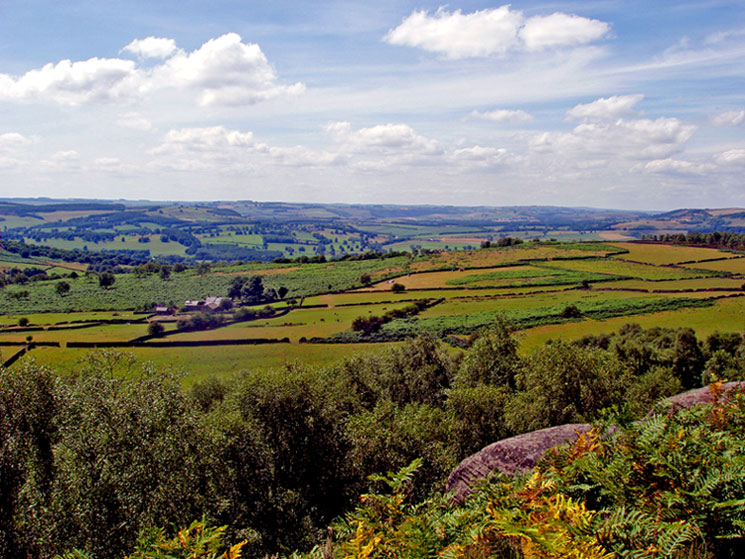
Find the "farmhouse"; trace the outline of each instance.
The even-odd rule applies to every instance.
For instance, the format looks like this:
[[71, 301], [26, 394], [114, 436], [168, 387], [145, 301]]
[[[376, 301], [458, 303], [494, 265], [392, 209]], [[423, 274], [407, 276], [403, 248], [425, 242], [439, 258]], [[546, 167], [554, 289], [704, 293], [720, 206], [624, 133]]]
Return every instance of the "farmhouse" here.
[[217, 311], [223, 306], [225, 301], [231, 302], [231, 299], [227, 297], [214, 296], [210, 296], [203, 300], [188, 300], [184, 302], [184, 311]]
[[204, 302], [204, 306], [207, 310], [214, 311], [220, 309], [224, 301], [231, 301], [231, 299], [227, 297], [207, 297]]
[[186, 300], [184, 304], [184, 311], [199, 311], [203, 309], [205, 302], [200, 300]]

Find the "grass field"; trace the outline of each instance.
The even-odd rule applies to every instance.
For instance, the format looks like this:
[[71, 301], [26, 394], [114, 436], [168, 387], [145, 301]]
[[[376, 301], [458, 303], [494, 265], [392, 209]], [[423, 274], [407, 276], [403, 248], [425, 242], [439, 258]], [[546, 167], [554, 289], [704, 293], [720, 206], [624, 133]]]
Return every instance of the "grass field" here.
[[552, 268], [582, 272], [604, 274], [616, 276], [650, 280], [665, 280], [680, 279], [716, 275], [715, 272], [710, 272], [703, 270], [696, 270], [684, 268], [671, 268], [610, 259], [590, 259], [583, 260], [559, 261], [548, 263], [544, 266]]
[[734, 291], [741, 290], [743, 283], [743, 279], [718, 277], [710, 277], [708, 278], [680, 279], [656, 281], [648, 281], [636, 279], [601, 282], [593, 284], [593, 289], [600, 289], [604, 288], [615, 289], [643, 289], [651, 291], [658, 290], [713, 289], [719, 289], [723, 288], [730, 289]]
[[95, 243], [78, 238], [71, 240], [55, 238], [46, 239], [39, 242], [30, 239], [26, 239], [26, 243], [34, 243], [67, 250], [82, 249], [87, 246], [89, 250], [93, 251], [112, 250], [133, 250], [142, 251], [149, 250], [151, 256], [164, 256], [177, 255], [181, 256], [185, 255], [186, 247], [176, 242], [162, 242], [159, 235], [153, 235], [149, 236], [150, 242], [144, 243], [138, 242], [139, 236], [128, 236], [118, 236], [112, 241], [103, 241]]
[[[382, 351], [394, 344], [270, 344], [254, 346], [233, 346], [166, 349], [158, 348], [139, 348], [123, 350], [142, 362], [150, 362], [159, 368], [167, 368], [183, 372], [185, 386], [208, 377], [226, 378], [238, 373], [279, 368], [298, 362], [318, 367], [326, 366], [345, 358], [365, 353]], [[80, 349], [37, 348], [23, 357], [18, 364], [34, 359], [38, 364], [52, 366], [63, 372], [72, 372], [80, 370], [91, 350]], [[12, 353], [7, 348], [2, 348], [4, 358]]]
[[615, 317], [603, 320], [584, 319], [579, 321], [562, 324], [546, 325], [525, 330], [518, 335], [522, 352], [527, 352], [551, 339], [575, 340], [587, 335], [596, 335], [615, 331], [625, 324], [632, 322], [637, 323], [646, 328], [658, 326], [670, 328], [689, 327], [695, 330], [700, 339], [717, 331], [724, 332], [742, 332], [745, 328], [745, 305], [742, 298], [719, 299], [711, 307], [682, 309], [632, 316]]
[[612, 243], [612, 245], [629, 252], [617, 257], [623, 259], [655, 265], [677, 264], [683, 262], [694, 262], [716, 258], [731, 258], [737, 255], [725, 252], [716, 249], [658, 244], [622, 243]]
[[451, 268], [485, 268], [523, 261], [538, 260], [547, 260], [571, 258], [586, 258], [590, 256], [596, 256], [600, 257], [620, 251], [621, 249], [602, 244], [590, 243], [583, 245], [576, 243], [559, 244], [533, 243], [524, 243], [520, 245], [498, 249], [448, 252], [442, 253], [432, 258], [415, 262], [411, 266], [411, 271], [416, 272]]
[[381, 315], [390, 310], [405, 307], [408, 303], [392, 303], [394, 304], [368, 305], [360, 307], [339, 307], [332, 309], [319, 308], [315, 309], [300, 309], [292, 311], [288, 314], [278, 318], [239, 323], [212, 330], [195, 332], [186, 332], [167, 337], [169, 341], [227, 339], [247, 339], [258, 338], [281, 339], [287, 337], [293, 342], [297, 342], [302, 337], [309, 339], [316, 337], [327, 337], [350, 328], [353, 320], [358, 317], [371, 314], [376, 315]]
[[745, 257], [739, 257], [720, 261], [706, 262], [684, 265], [687, 268], [692, 268], [704, 270], [708, 270], [718, 272], [725, 272], [740, 275], [745, 275]]

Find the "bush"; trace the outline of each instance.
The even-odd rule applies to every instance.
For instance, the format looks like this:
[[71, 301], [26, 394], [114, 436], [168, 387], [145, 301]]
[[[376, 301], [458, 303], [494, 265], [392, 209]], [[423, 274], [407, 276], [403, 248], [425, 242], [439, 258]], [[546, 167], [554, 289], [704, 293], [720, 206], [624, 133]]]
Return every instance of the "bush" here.
[[25, 327], [29, 325], [30, 322], [28, 318], [26, 317], [20, 317], [18, 321], [18, 325], [21, 327]]
[[582, 317], [582, 313], [578, 307], [574, 305], [569, 305], [562, 310], [561, 314], [562, 318], [578, 318]]
[[161, 336], [164, 333], [165, 329], [162, 323], [158, 321], [153, 321], [148, 324], [148, 333], [150, 336], [157, 337]]

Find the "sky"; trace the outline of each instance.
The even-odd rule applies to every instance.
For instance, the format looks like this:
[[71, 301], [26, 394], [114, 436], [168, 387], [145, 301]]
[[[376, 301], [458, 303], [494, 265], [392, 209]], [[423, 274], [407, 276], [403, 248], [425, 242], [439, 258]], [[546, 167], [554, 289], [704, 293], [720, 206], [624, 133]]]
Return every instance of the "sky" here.
[[729, 0], [619, 0], [491, 2], [328, 1], [150, 0], [0, 0], [0, 196], [203, 201], [214, 200], [463, 205], [547, 205], [649, 210], [745, 206], [745, 2]]

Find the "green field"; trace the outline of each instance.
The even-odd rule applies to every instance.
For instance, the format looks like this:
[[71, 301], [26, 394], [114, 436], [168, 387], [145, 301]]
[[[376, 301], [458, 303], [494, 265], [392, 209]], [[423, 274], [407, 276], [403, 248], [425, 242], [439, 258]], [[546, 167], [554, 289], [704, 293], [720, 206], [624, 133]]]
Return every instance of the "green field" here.
[[622, 243], [612, 243], [612, 245], [629, 252], [618, 257], [627, 260], [650, 264], [657, 266], [690, 262], [697, 262], [714, 258], [732, 258], [738, 256], [732, 253], [706, 248], [657, 244]]
[[588, 260], [574, 260], [548, 263], [544, 266], [550, 268], [589, 273], [603, 274], [615, 276], [651, 280], [665, 280], [712, 276], [717, 273], [704, 270], [684, 268], [672, 268], [657, 266], [650, 264], [642, 264], [614, 259], [590, 259]]
[[[157, 348], [138, 347], [128, 350], [142, 358], [184, 369], [190, 379], [210, 374], [228, 375], [240, 370], [275, 367], [296, 359], [323, 366], [340, 357], [429, 331], [441, 335], [470, 333], [504, 316], [524, 330], [523, 341], [527, 348], [548, 337], [566, 334], [567, 339], [615, 328], [630, 321], [651, 325], [689, 325], [705, 333], [718, 329], [741, 329], [743, 299], [720, 297], [742, 294], [742, 278], [724, 277], [735, 270], [706, 270], [668, 265], [693, 258], [705, 261], [699, 265], [734, 266], [745, 260], [711, 249], [627, 243], [528, 243], [506, 248], [319, 263], [258, 263], [215, 265], [201, 275], [193, 268], [162, 280], [158, 274], [117, 274], [114, 286], [104, 290], [94, 274], [66, 280], [72, 288], [68, 294], [57, 294], [55, 280], [5, 286], [0, 292], [4, 313], [0, 322], [8, 331], [0, 333], [0, 342], [24, 342], [30, 335], [35, 342], [60, 342], [63, 348], [36, 348], [27, 357], [73, 369], [86, 351], [66, 347], [67, 342], [126, 342], [146, 335], [148, 326], [143, 314], [133, 315], [135, 309], [151, 308], [156, 303], [180, 307], [185, 300], [226, 294], [235, 277], [259, 275], [267, 288], [287, 287], [287, 298], [303, 304], [283, 316], [233, 323], [230, 312], [225, 317], [229, 325], [205, 330], [179, 332], [162, 338], [173, 342], [265, 339], [288, 340], [292, 343], [251, 346], [222, 346]], [[360, 317], [380, 317], [424, 299], [438, 303], [405, 318], [391, 318], [376, 332], [366, 335], [351, 330], [352, 321]], [[23, 316], [36, 328], [68, 322], [89, 322], [90, 327], [28, 331], [16, 327]], [[167, 333], [176, 328], [176, 316], [163, 321]], [[354, 237], [328, 229], [324, 234], [346, 240]], [[366, 274], [373, 280], [373, 286], [361, 289], [361, 277]], [[406, 286], [401, 294], [390, 291], [394, 282]], [[112, 319], [132, 321], [124, 324], [96, 323]], [[283, 310], [287, 301], [276, 301], [272, 306]], [[299, 343], [301, 339], [326, 341], [331, 343]], [[576, 307], [577, 316], [565, 314], [568, 307]], [[17, 349], [6, 347], [2, 354], [7, 357]], [[640, 262], [658, 259], [667, 265]], [[584, 279], [590, 281], [588, 288], [579, 288]], [[240, 237], [224, 234], [221, 239]]]
[[694, 264], [688, 264], [684, 267], [712, 271], [729, 273], [742, 276], [745, 275], [745, 257], [738, 257], [720, 261], [702, 262]]
[[[188, 386], [192, 383], [208, 377], [226, 378], [237, 373], [275, 369], [300, 362], [319, 367], [329, 365], [344, 358], [370, 352], [384, 351], [389, 344], [289, 344], [284, 343], [252, 346], [188, 347], [170, 349], [141, 347], [117, 351], [134, 356], [139, 361], [151, 363], [159, 368], [165, 368], [182, 372], [184, 384]], [[72, 372], [80, 370], [92, 350], [51, 348], [42, 347], [34, 350], [23, 357], [19, 363], [33, 359], [37, 364], [52, 366], [63, 372]], [[9, 348], [1, 348], [3, 357], [10, 355]]]
[[710, 307], [681, 309], [629, 316], [618, 317], [601, 320], [585, 319], [571, 323], [540, 326], [525, 330], [519, 334], [522, 351], [527, 352], [551, 339], [575, 340], [584, 336], [610, 333], [631, 322], [640, 324], [644, 328], [658, 327], [677, 328], [683, 326], [692, 328], [700, 339], [717, 331], [724, 332], [742, 332], [745, 328], [745, 304], [742, 298], [720, 299]]

